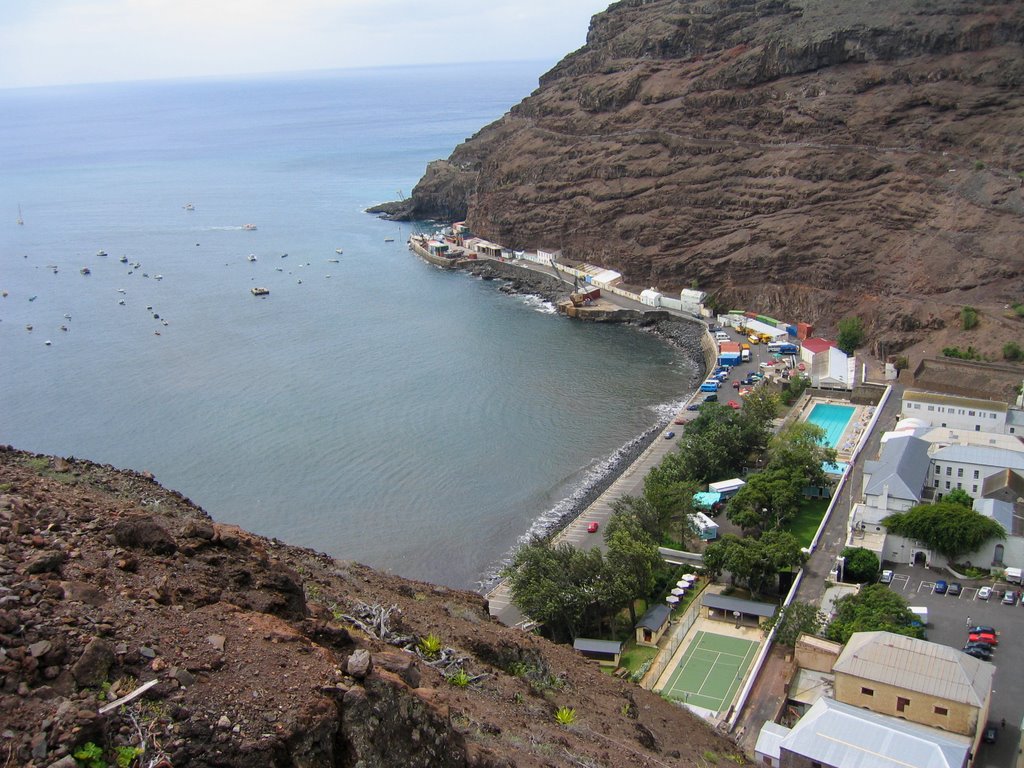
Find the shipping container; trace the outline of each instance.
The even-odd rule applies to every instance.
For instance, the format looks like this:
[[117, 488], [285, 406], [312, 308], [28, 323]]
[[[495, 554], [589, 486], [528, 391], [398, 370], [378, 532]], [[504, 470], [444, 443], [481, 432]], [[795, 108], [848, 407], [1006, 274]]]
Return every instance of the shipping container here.
[[792, 325], [786, 325], [785, 328], [789, 336], [796, 338], [798, 333], [796, 326]]
[[735, 309], [727, 311], [727, 314], [732, 315], [743, 315], [745, 314], [744, 310]]
[[798, 322], [797, 324], [797, 338], [802, 341], [813, 336], [813, 325], [808, 323]]

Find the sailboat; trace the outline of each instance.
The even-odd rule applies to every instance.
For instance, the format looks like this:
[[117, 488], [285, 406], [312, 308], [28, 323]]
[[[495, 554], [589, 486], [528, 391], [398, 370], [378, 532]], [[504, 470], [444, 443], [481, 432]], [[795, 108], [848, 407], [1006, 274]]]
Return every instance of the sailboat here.
[[19, 225], [23, 225], [24, 223], [21, 208], [19, 203], [18, 207], [18, 211], [17, 224]]

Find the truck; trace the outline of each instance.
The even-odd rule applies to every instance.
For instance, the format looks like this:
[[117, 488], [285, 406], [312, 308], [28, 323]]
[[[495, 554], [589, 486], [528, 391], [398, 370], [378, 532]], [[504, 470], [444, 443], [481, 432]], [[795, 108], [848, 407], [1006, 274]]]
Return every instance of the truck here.
[[1006, 567], [1004, 574], [1004, 578], [1008, 583], [1017, 584], [1022, 584], [1022, 569], [1017, 567]]
[[750, 347], [744, 344], [745, 348], [741, 349], [741, 362], [749, 362], [751, 359], [751, 352]]

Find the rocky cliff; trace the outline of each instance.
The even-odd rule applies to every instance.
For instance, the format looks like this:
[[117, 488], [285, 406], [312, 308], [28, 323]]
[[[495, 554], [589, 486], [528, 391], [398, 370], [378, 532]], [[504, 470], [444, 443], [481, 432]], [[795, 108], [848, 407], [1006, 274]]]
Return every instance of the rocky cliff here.
[[[96, 751], [93, 768], [123, 759], [134, 766], [217, 766], [329, 768], [336, 766], [696, 766], [710, 754], [744, 763], [734, 745], [685, 711], [633, 685], [606, 675], [568, 649], [491, 621], [481, 596], [390, 576], [214, 522], [187, 499], [158, 485], [151, 477], [78, 460], [31, 455], [0, 446], [0, 766], [74, 768], [73, 755]], [[577, 711], [573, 725], [558, 725], [553, 712], [564, 705]]]
[[694, 285], [713, 292], [721, 306], [754, 308], [767, 314], [812, 322], [827, 332], [843, 314], [857, 313], [890, 350], [908, 346], [952, 323], [964, 303], [980, 308], [992, 343], [1021, 337], [1021, 322], [1005, 318], [1004, 305], [1024, 299], [1024, 189], [1024, 4], [1004, 0], [622, 0], [593, 18], [585, 47], [567, 56], [541, 79], [539, 90], [457, 148], [449, 159], [431, 163], [410, 199], [389, 209], [394, 217], [466, 219], [474, 232], [516, 248], [561, 248], [566, 256], [616, 268], [633, 284], [670, 290]]

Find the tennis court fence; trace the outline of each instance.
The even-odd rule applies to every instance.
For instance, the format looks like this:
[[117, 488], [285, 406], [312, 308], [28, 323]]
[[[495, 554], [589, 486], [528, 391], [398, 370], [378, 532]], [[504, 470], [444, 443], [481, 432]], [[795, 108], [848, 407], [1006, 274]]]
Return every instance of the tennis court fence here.
[[652, 690], [681, 644], [683, 639], [698, 617], [702, 606], [700, 598], [703, 590], [694, 597], [692, 602], [669, 631], [666, 642], [653, 661], [650, 667], [639, 684], [647, 690]]

